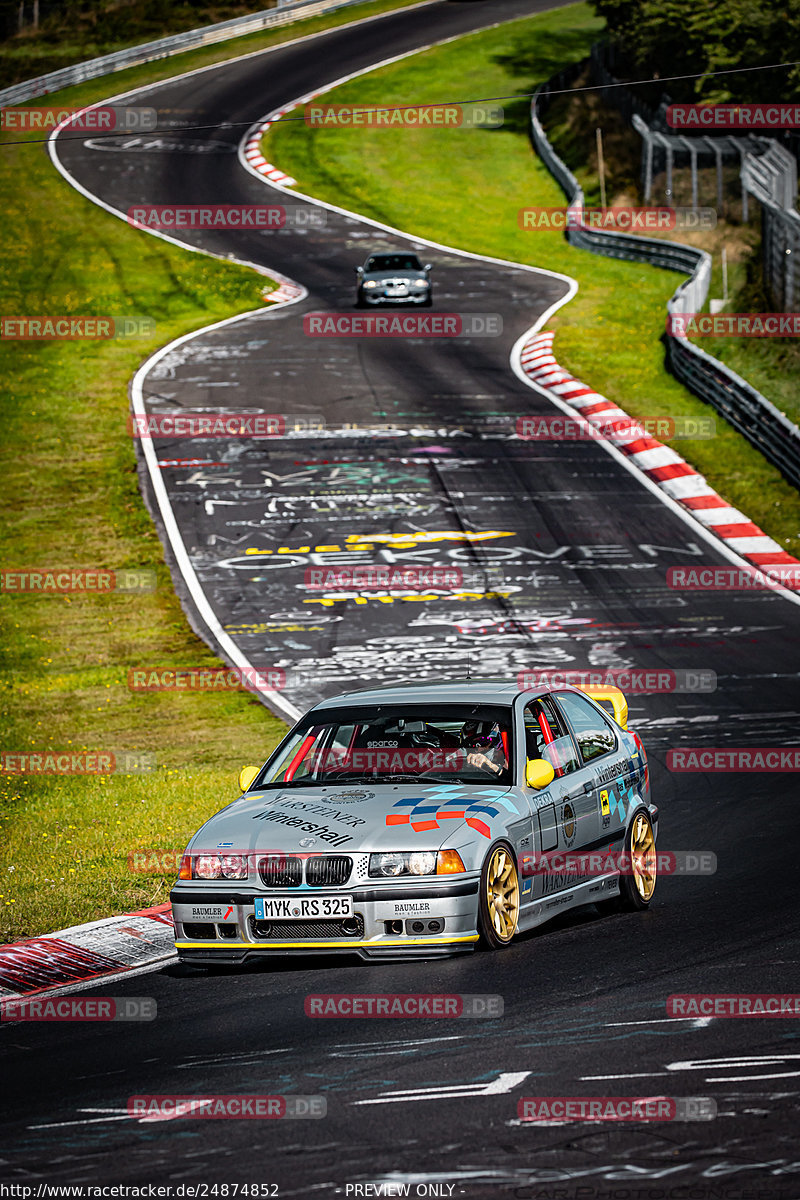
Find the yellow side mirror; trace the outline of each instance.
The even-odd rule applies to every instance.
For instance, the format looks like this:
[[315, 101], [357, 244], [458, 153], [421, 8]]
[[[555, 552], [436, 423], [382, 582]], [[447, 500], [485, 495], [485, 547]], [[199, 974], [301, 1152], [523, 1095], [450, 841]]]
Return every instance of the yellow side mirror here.
[[260, 767], [254, 766], [244, 766], [240, 772], [238, 779], [239, 786], [242, 793], [247, 791], [260, 771]]
[[553, 780], [555, 776], [554, 768], [550, 763], [543, 759], [528, 759], [526, 766], [526, 773], [525, 777], [527, 786], [538, 789], [546, 788]]

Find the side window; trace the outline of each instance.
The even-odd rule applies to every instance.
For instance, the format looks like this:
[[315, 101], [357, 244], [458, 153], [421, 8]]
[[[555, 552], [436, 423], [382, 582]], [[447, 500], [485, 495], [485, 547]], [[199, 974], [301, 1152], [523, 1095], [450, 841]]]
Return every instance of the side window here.
[[570, 733], [563, 719], [548, 699], [534, 701], [526, 706], [524, 716], [526, 744], [526, 753], [528, 758], [542, 758], [551, 763], [557, 775], [567, 774], [578, 769], [580, 765]]
[[613, 750], [616, 744], [616, 737], [610, 725], [596, 708], [583, 696], [577, 693], [564, 692], [558, 696], [558, 705], [565, 713], [573, 728], [584, 762], [590, 761]]

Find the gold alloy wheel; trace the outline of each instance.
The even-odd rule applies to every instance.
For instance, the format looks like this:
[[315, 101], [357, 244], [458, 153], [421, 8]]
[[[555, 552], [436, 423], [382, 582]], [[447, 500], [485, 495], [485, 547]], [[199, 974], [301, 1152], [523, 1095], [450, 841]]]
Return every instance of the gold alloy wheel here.
[[513, 857], [505, 847], [499, 846], [493, 853], [489, 863], [486, 879], [486, 898], [488, 915], [495, 935], [501, 942], [509, 942], [513, 936], [517, 926], [520, 904], [519, 883]]
[[631, 832], [631, 862], [634, 884], [643, 901], [650, 901], [655, 888], [657, 867], [656, 863], [655, 842], [652, 826], [649, 820], [643, 813], [639, 813], [635, 819]]

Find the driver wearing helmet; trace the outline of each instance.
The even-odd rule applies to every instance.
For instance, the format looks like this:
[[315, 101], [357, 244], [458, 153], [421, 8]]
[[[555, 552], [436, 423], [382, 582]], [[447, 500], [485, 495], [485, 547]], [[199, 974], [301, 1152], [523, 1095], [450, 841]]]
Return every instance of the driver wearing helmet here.
[[472, 719], [465, 721], [460, 734], [461, 749], [466, 751], [466, 760], [469, 765], [499, 776], [508, 765], [499, 724], [495, 722]]

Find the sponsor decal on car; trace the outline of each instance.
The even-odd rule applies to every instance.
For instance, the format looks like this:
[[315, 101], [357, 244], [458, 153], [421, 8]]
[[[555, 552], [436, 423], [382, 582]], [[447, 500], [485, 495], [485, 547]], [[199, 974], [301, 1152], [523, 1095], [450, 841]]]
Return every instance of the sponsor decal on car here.
[[329, 799], [336, 803], [356, 803], [374, 799], [375, 793], [366, 791], [353, 790], [339, 793], [330, 796]]
[[[366, 820], [351, 813], [341, 813], [334, 809], [321, 804], [291, 800], [281, 800], [277, 802], [281, 808], [292, 809], [297, 809], [339, 821], [347, 827], [353, 827], [365, 824]], [[365, 799], [372, 797], [365, 794]]]
[[562, 830], [565, 842], [567, 846], [571, 846], [575, 839], [577, 824], [574, 809], [569, 801], [565, 801], [562, 807], [561, 816]]
[[191, 921], [218, 921], [222, 922], [229, 921], [235, 916], [235, 909], [233, 905], [229, 904], [221, 904], [217, 905], [191, 905]]
[[301, 832], [313, 834], [332, 845], [337, 846], [343, 845], [354, 840], [348, 835], [343, 835], [336, 830], [326, 826], [305, 821], [301, 818], [291, 816], [287, 813], [276, 810], [262, 812], [254, 815], [253, 819], [268, 821], [278, 823]]

